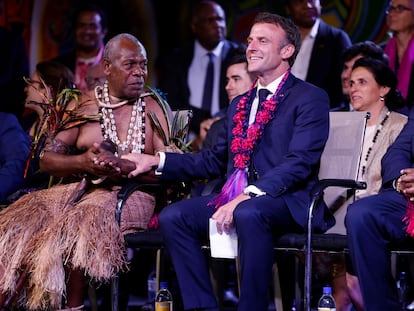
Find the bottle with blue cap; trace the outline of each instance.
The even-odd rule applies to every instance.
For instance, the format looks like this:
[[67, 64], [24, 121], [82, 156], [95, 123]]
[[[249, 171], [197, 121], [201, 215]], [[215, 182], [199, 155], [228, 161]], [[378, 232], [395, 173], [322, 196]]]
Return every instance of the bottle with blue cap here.
[[336, 304], [334, 299], [332, 295], [332, 289], [330, 286], [326, 286], [324, 287], [323, 288], [323, 293], [318, 303], [318, 311], [336, 311]]
[[160, 282], [160, 288], [156, 296], [155, 301], [155, 311], [172, 311], [173, 309], [173, 301], [171, 292], [168, 289], [168, 283], [166, 282]]

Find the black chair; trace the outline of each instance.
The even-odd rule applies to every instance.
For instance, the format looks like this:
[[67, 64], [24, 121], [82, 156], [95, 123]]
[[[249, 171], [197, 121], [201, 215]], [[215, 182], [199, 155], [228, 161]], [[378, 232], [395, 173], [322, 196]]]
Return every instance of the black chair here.
[[[156, 251], [156, 261], [155, 265], [156, 269], [156, 281], [157, 287], [156, 289], [158, 292], [161, 273], [161, 270], [163, 257], [162, 257], [164, 245], [162, 236], [159, 229], [150, 229], [128, 234], [124, 236], [126, 248], [138, 249], [148, 249]], [[167, 203], [167, 195], [166, 190], [167, 186], [162, 184], [141, 184], [138, 182], [130, 182], [122, 187], [118, 194], [117, 201], [117, 205], [115, 215], [116, 221], [120, 224], [123, 205], [132, 192], [139, 190], [154, 194], [157, 202], [155, 212], [158, 213], [162, 207], [164, 207]], [[115, 311], [119, 311], [119, 277], [117, 274], [111, 281], [111, 310]]]
[[[335, 253], [347, 251], [347, 242], [344, 230], [344, 216], [348, 205], [354, 198], [353, 194], [356, 189], [366, 189], [366, 183], [357, 180], [366, 124], [369, 114], [362, 112], [330, 112], [330, 134], [321, 159], [319, 176], [320, 180], [311, 191], [311, 203], [308, 210], [308, 218], [306, 232], [302, 234], [287, 234], [280, 237], [275, 243], [275, 251], [301, 252], [305, 254], [303, 308], [307, 311], [311, 311], [312, 253], [317, 252]], [[331, 231], [340, 233], [314, 233], [313, 226], [313, 211], [323, 199], [336, 217], [336, 230]], [[280, 293], [275, 293], [275, 304], [277, 300], [281, 309]], [[280, 282], [276, 273], [275, 278], [276, 286]]]

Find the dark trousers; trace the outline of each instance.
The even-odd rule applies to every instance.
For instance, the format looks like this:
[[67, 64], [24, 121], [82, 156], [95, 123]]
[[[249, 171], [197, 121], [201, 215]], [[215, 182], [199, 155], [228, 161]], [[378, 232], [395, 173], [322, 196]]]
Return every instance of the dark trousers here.
[[388, 245], [405, 237], [404, 225], [402, 221], [406, 208], [406, 201], [403, 195], [399, 194], [392, 189], [388, 189], [377, 195], [364, 198], [357, 201], [349, 206], [345, 222], [347, 229], [351, 261], [359, 280], [366, 311], [397, 311], [401, 310], [398, 300], [398, 295], [395, 281], [391, 271], [391, 253]]
[[[272, 276], [272, 266], [274, 261], [273, 240], [274, 235], [279, 235], [286, 232], [297, 231], [298, 227], [294, 222], [283, 199], [266, 196], [245, 200], [238, 205], [233, 215], [238, 237], [238, 249], [241, 267], [241, 280], [240, 297], [238, 311], [267, 311], [269, 299], [268, 294]], [[214, 213], [214, 208], [207, 206], [212, 196], [194, 198], [175, 203], [163, 209], [159, 217], [160, 225], [167, 247], [170, 252], [179, 283], [185, 309], [200, 308], [214, 308], [217, 304], [209, 277], [208, 266], [200, 245], [200, 241], [206, 241], [208, 237], [208, 220]]]

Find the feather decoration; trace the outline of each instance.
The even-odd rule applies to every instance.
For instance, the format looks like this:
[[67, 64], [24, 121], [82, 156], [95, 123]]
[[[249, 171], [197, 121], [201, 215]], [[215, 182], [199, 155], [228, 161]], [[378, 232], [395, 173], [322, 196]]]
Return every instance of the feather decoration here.
[[[56, 100], [54, 101], [49, 88], [41, 78], [40, 79], [43, 87], [46, 91], [46, 95], [39, 91], [39, 93], [43, 99], [42, 102], [32, 102], [32, 104], [37, 105], [42, 109], [43, 114], [37, 122], [37, 126], [35, 130], [32, 134], [32, 141], [29, 155], [26, 164], [24, 176], [26, 177], [30, 166], [30, 162], [43, 147], [45, 141], [49, 138], [53, 138], [59, 131], [70, 128], [85, 122], [92, 120], [97, 120], [100, 118], [96, 115], [82, 115], [77, 112], [79, 105], [79, 96], [82, 92], [78, 89], [65, 88], [58, 94]], [[69, 109], [68, 105], [72, 102], [76, 103], [73, 109]], [[26, 83], [31, 83], [29, 79], [25, 79]]]
[[154, 112], [150, 111], [148, 111], [147, 114], [151, 123], [153, 129], [163, 141], [164, 146], [168, 146], [169, 144], [169, 142], [160, 122], [158, 118]]
[[168, 128], [166, 133], [154, 112], [148, 111], [147, 114], [150, 120], [153, 129], [159, 136], [163, 141], [164, 146], [169, 146], [173, 144], [180, 150], [186, 152], [192, 151], [190, 147], [192, 142], [185, 143], [186, 141], [189, 129], [189, 124], [192, 117], [192, 112], [190, 111], [186, 112], [178, 110], [172, 113], [168, 103], [163, 96], [162, 92], [156, 89], [149, 86], [145, 86], [150, 92], [150, 93], [160, 106], [162, 108], [167, 121], [167, 126]]
[[168, 130], [169, 132], [167, 133], [169, 138], [171, 135], [171, 130], [172, 126], [170, 122], [172, 114], [171, 110], [164, 96], [165, 96], [162, 92], [157, 89], [150, 86], [146, 85], [146, 87], [154, 97], [154, 98], [158, 103], [162, 109], [164, 113], [165, 117], [167, 121]]

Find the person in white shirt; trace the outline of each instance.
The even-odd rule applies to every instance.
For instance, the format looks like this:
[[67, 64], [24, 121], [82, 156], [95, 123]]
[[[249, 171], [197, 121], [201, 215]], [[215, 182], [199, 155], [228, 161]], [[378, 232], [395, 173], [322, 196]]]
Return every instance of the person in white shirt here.
[[300, 31], [302, 39], [302, 44], [297, 58], [292, 68], [292, 73], [298, 77], [304, 80], [322, 88], [328, 93], [330, 100], [330, 106], [332, 110], [337, 110], [342, 101], [342, 93], [340, 76], [342, 69], [342, 55], [346, 48], [351, 47], [351, 41], [347, 33], [324, 22], [321, 18], [321, 12], [322, 8], [319, 0], [285, 0], [285, 9], [287, 13], [298, 27]]

